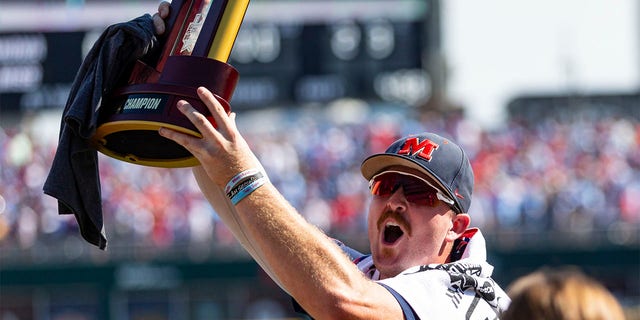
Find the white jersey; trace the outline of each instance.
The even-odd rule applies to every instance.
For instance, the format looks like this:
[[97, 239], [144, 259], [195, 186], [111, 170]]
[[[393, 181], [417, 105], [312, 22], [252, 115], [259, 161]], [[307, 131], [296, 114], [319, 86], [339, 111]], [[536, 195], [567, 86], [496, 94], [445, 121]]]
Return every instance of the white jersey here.
[[396, 298], [403, 308], [406, 319], [498, 319], [501, 312], [508, 307], [510, 300], [503, 290], [491, 278], [493, 267], [486, 262], [486, 252], [482, 235], [478, 229], [469, 229], [454, 248], [454, 262], [413, 267], [392, 278], [379, 280], [379, 273], [373, 264], [373, 258], [369, 255], [355, 257], [354, 261], [362, 272], [371, 279], [378, 282], [387, 288]]

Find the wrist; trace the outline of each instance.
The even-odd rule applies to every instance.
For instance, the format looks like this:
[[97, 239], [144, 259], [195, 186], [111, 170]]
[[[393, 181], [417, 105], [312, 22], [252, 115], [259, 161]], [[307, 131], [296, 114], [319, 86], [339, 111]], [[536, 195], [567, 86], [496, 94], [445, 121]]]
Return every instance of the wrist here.
[[268, 178], [265, 172], [258, 169], [249, 169], [239, 173], [228, 181], [225, 187], [224, 191], [227, 197], [229, 198], [233, 205], [235, 205], [267, 182]]

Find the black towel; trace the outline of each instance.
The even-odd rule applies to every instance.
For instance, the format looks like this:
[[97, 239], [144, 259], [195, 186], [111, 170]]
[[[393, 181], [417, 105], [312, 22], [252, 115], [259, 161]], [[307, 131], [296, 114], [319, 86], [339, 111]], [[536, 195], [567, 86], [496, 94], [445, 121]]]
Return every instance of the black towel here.
[[150, 52], [156, 47], [158, 41], [155, 35], [152, 19], [149, 13], [128, 22], [111, 25], [100, 36], [84, 60], [73, 82], [61, 121], [58, 147], [48, 176], [43, 188], [44, 193], [57, 199], [59, 214], [75, 214], [83, 239], [105, 250], [107, 242], [104, 229], [98, 160], [96, 150], [90, 147], [89, 140], [95, 132], [102, 99], [107, 96], [128, 77], [128, 72], [135, 61]]

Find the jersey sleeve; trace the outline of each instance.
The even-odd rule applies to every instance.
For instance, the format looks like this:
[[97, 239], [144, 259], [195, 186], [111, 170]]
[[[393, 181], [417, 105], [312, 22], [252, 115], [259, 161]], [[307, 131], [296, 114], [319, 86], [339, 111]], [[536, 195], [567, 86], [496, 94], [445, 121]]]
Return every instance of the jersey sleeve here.
[[404, 299], [405, 298], [392, 288], [387, 285], [383, 284], [385, 283], [378, 282], [378, 284], [382, 286], [386, 289], [392, 294], [399, 304], [400, 305], [403, 312], [404, 318], [406, 320], [418, 320], [420, 319], [409, 303]]

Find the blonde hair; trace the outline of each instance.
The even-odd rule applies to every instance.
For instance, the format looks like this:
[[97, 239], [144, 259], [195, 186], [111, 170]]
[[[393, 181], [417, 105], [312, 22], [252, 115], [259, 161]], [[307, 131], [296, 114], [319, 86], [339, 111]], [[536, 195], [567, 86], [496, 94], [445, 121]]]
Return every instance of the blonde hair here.
[[602, 284], [587, 276], [578, 269], [566, 267], [558, 270], [542, 269], [517, 279], [507, 290], [512, 301], [510, 306], [500, 318], [504, 320], [516, 319], [527, 320], [541, 319], [554, 320], [624, 320], [625, 316], [622, 308], [617, 300]]

